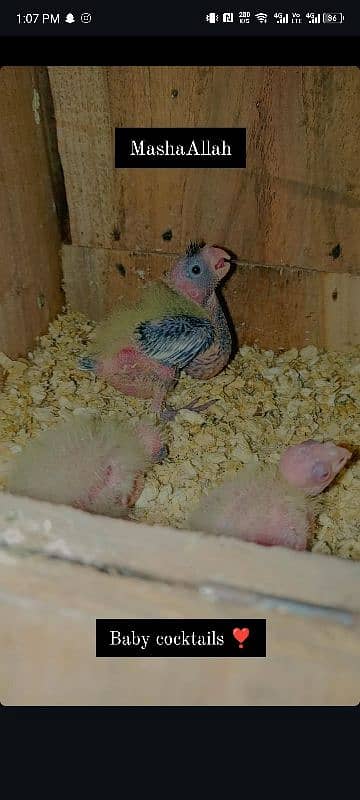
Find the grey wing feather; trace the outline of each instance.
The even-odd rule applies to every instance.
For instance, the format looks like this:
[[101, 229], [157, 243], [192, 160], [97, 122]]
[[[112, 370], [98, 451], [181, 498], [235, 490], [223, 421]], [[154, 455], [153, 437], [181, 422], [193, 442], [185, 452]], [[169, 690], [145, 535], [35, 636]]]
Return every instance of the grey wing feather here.
[[183, 314], [157, 320], [143, 322], [138, 325], [135, 331], [135, 336], [142, 351], [150, 357], [165, 365], [172, 366], [182, 369], [201, 353], [207, 350], [213, 344], [215, 333], [212, 323], [208, 320]]

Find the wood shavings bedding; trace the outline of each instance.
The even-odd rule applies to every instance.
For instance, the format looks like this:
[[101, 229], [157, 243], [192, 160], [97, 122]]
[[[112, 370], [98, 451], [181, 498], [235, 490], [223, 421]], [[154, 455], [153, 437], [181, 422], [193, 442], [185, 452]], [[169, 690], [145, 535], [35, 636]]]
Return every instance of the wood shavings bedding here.
[[[313, 551], [360, 560], [360, 461], [356, 457], [357, 447], [360, 451], [360, 347], [348, 353], [328, 352], [309, 345], [299, 351], [295, 349], [277, 354], [244, 345], [225, 371], [211, 381], [202, 382], [183, 375], [169, 399], [176, 408], [198, 397], [201, 403], [213, 398], [217, 401], [203, 415], [184, 409], [166, 429], [169, 451], [168, 461], [153, 467], [147, 476], [144, 490], [132, 513], [137, 521], [184, 527], [188, 513], [203, 491], [254, 462], [261, 464], [277, 463], [281, 452], [286, 446], [308, 438], [329, 439], [348, 445], [356, 453], [353, 462], [319, 498], [319, 513], [317, 530], [312, 546]], [[40, 338], [37, 349], [25, 359], [12, 361], [0, 353], [0, 486], [6, 488], [6, 475], [12, 460], [30, 437], [72, 414], [119, 414], [124, 418], [138, 418], [145, 414], [156, 419], [150, 411], [150, 402], [123, 396], [100, 379], [80, 371], [77, 367], [77, 360], [92, 337], [93, 325], [81, 314], [63, 313], [50, 325], [48, 333]]]

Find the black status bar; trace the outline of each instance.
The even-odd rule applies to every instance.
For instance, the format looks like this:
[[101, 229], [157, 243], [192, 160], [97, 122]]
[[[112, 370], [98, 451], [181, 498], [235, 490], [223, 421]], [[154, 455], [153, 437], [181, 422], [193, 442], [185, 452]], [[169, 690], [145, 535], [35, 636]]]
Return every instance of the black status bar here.
[[87, 6], [79, 10], [69, 5], [66, 9], [50, 8], [6, 8], [2, 11], [1, 26], [1, 36], [45, 37], [134, 36], [154, 36], [255, 37], [284, 37], [355, 36], [360, 33], [360, 5], [344, 8], [344, 2], [336, 6], [324, 5], [320, 8], [293, 6], [289, 9], [268, 7], [266, 2], [250, 9], [238, 7], [219, 8], [213, 0], [202, 10], [188, 10], [182, 5], [175, 8], [169, 4], [161, 9], [153, 4], [141, 5], [131, 4], [127, 6], [120, 4], [116, 7], [105, 1], [96, 8]]

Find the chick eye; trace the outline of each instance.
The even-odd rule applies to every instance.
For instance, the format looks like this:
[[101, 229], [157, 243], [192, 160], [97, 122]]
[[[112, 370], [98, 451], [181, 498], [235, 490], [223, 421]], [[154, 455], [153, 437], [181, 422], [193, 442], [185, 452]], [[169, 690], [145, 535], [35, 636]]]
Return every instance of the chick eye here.
[[200, 266], [198, 265], [194, 265], [191, 270], [193, 274], [197, 275], [200, 274], [201, 270]]
[[326, 480], [330, 477], [331, 473], [329, 469], [321, 462], [317, 462], [313, 465], [312, 470], [312, 477], [317, 480]]

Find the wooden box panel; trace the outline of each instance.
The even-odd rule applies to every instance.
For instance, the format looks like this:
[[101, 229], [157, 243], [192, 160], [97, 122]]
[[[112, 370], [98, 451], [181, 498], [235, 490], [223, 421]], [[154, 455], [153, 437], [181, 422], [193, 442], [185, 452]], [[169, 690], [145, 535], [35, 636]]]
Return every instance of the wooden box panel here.
[[47, 75], [44, 69], [25, 67], [2, 67], [0, 73], [0, 323], [0, 350], [13, 357], [25, 355], [33, 345], [36, 336], [46, 331], [50, 321], [61, 308], [63, 301], [61, 286], [60, 236], [50, 155], [47, 140], [48, 112], [46, 90]]
[[[360, 73], [357, 68], [313, 67], [109, 67], [50, 67], [49, 71], [56, 113], [59, 147], [65, 176], [73, 245], [153, 251], [181, 250], [190, 238], [203, 237], [208, 241], [227, 244], [242, 260], [257, 263], [342, 271], [360, 269], [358, 230], [360, 145], [358, 133], [360, 121]], [[247, 130], [247, 168], [243, 170], [180, 169], [114, 170], [113, 131], [114, 127], [228, 127], [245, 126]], [[168, 245], [161, 237], [170, 228], [174, 237]], [[340, 256], [334, 250], [340, 244]]]
[[[360, 75], [358, 68], [310, 67], [127, 67], [81, 67], [77, 68], [49, 67], [56, 117], [59, 148], [63, 165], [69, 210], [72, 246], [62, 248], [67, 299], [72, 306], [99, 320], [119, 297], [133, 299], [143, 281], [159, 277], [191, 238], [202, 237], [210, 242], [227, 245], [242, 263], [225, 286], [225, 296], [240, 340], [273, 349], [310, 344], [345, 350], [360, 342], [360, 331], [356, 306], [359, 295], [360, 251], [359, 239]], [[207, 127], [247, 126], [247, 168], [243, 170], [179, 169], [114, 170], [113, 133], [115, 126]], [[163, 234], [171, 231], [171, 240], [164, 240]], [[116, 272], [120, 263], [127, 274]]]

